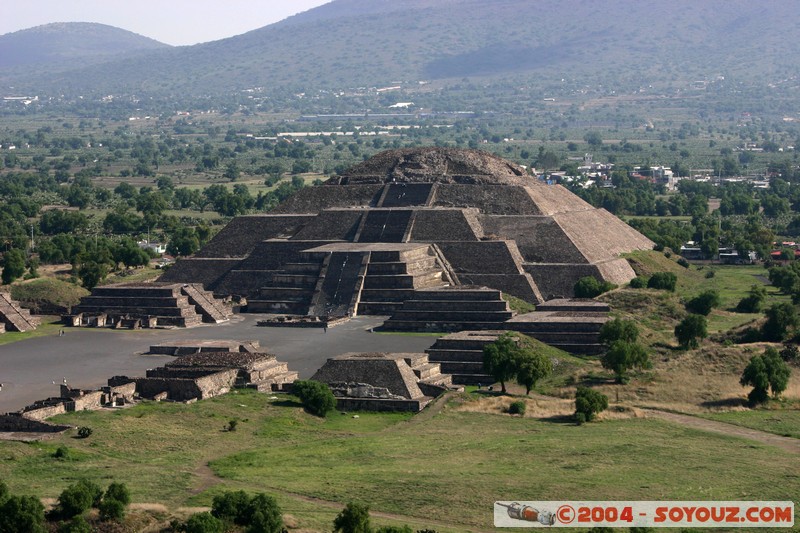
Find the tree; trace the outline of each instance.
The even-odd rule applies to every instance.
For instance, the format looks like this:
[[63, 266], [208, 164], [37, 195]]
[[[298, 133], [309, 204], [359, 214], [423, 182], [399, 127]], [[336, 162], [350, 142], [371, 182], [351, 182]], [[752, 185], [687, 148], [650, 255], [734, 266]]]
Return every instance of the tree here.
[[575, 401], [576, 405], [576, 409], [575, 414], [576, 420], [580, 423], [591, 421], [596, 417], [596, 414], [608, 408], [608, 397], [601, 393], [587, 387], [579, 386], [576, 391]]
[[92, 528], [83, 516], [78, 515], [68, 522], [63, 523], [59, 526], [58, 533], [92, 533]]
[[584, 139], [590, 146], [595, 147], [599, 146], [603, 144], [603, 140], [601, 135], [595, 131], [590, 131], [584, 135]]
[[101, 520], [106, 521], [121, 521], [125, 515], [126, 506], [122, 502], [112, 498], [104, 498], [99, 505], [99, 515]]
[[599, 341], [606, 346], [611, 346], [614, 342], [619, 340], [632, 343], [636, 342], [639, 332], [635, 322], [631, 320], [625, 320], [616, 318], [603, 324], [599, 333]]
[[764, 286], [753, 284], [749, 292], [749, 295], [741, 299], [737, 305], [736, 312], [745, 313], [757, 313], [761, 312], [767, 294]]
[[782, 360], [778, 352], [773, 347], [768, 347], [763, 354], [753, 356], [744, 370], [739, 382], [743, 386], [752, 386], [753, 390], [748, 394], [748, 399], [751, 405], [763, 403], [769, 399], [769, 393], [771, 389], [773, 397], [777, 397], [786, 389], [791, 372], [786, 362]]
[[517, 371], [517, 347], [518, 339], [511, 333], [505, 333], [497, 338], [493, 343], [484, 346], [483, 353], [484, 370], [501, 384], [501, 391], [504, 395], [506, 391], [505, 382], [515, 378]]
[[575, 285], [573, 291], [576, 298], [593, 298], [616, 287], [616, 285], [606, 281], [599, 281], [593, 276], [587, 276], [579, 279]]
[[717, 307], [721, 304], [721, 300], [718, 291], [710, 289], [703, 292], [691, 299], [686, 304], [686, 308], [689, 312], [707, 316], [713, 308]]
[[200, 513], [196, 513], [189, 517], [184, 527], [184, 531], [187, 533], [223, 533], [225, 530], [224, 523], [219, 519], [215, 517], [209, 512], [204, 512]]
[[108, 266], [104, 263], [98, 263], [94, 261], [87, 261], [82, 264], [78, 270], [78, 276], [81, 280], [82, 284], [87, 290], [91, 290], [104, 280], [108, 273]]
[[798, 325], [798, 317], [797, 312], [794, 306], [786, 301], [782, 303], [777, 303], [770, 307], [766, 312], [767, 320], [762, 327], [762, 334], [765, 341], [779, 342], [783, 340], [788, 336], [789, 330], [796, 328]]
[[517, 383], [526, 387], [526, 395], [528, 395], [536, 382], [552, 373], [552, 362], [548, 356], [534, 350], [521, 348], [516, 357], [516, 365]]
[[45, 517], [44, 508], [39, 499], [33, 496], [9, 496], [0, 506], [0, 532], [13, 532], [42, 533], [46, 531], [45, 526]]
[[130, 493], [127, 487], [124, 483], [112, 482], [108, 487], [103, 497], [104, 500], [113, 499], [118, 501], [125, 505], [129, 505], [131, 501]]
[[246, 525], [245, 521], [247, 509], [250, 503], [250, 497], [245, 491], [227, 491], [222, 494], [214, 496], [212, 503], [211, 514], [216, 517], [227, 522], [234, 523], [240, 525]]
[[171, 237], [166, 250], [172, 255], [177, 255], [186, 256], [195, 253], [200, 247], [200, 241], [194, 229], [189, 227], [180, 227]]
[[283, 530], [283, 520], [281, 510], [274, 498], [262, 493], [253, 497], [250, 501], [245, 513], [248, 533], [281, 533]]
[[308, 380], [307, 381], [299, 380], [294, 382], [293, 387], [293, 392], [301, 401], [304, 407], [311, 413], [324, 418], [331, 411], [335, 408], [336, 400], [333, 394], [327, 384], [316, 381]]
[[88, 483], [77, 482], [64, 489], [58, 498], [57, 507], [58, 515], [64, 519], [68, 519], [83, 513], [91, 507], [94, 502], [95, 496], [94, 492]]
[[623, 340], [616, 340], [610, 346], [607, 352], [601, 357], [601, 363], [603, 367], [613, 371], [616, 376], [617, 383], [623, 383], [627, 382], [627, 372], [632, 368], [650, 368], [651, 365], [648, 354], [644, 347], [637, 343]]
[[350, 502], [346, 506], [337, 516], [334, 520], [334, 533], [371, 533], [371, 529], [369, 513], [369, 508], [367, 505]]
[[707, 337], [707, 321], [704, 316], [696, 314], [690, 314], [685, 318], [675, 327], [674, 332], [680, 346], [684, 349], [696, 349], [699, 345], [699, 341]]
[[9, 284], [21, 276], [25, 273], [25, 255], [20, 249], [12, 248], [3, 254], [3, 263], [2, 280], [3, 284]]
[[674, 292], [677, 281], [677, 275], [671, 272], [657, 272], [652, 275], [648, 281], [648, 288], [664, 290]]

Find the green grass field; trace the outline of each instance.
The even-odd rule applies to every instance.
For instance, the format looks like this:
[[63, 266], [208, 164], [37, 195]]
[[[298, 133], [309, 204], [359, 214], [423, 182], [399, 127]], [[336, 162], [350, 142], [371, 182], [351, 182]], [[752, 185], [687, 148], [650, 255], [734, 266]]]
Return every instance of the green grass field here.
[[[189, 405], [148, 403], [124, 410], [76, 413], [55, 418], [51, 421], [94, 428], [93, 436], [83, 440], [73, 438], [74, 431], [41, 443], [0, 442], [0, 475], [14, 492], [53, 498], [76, 478], [86, 477], [106, 486], [112, 479], [129, 485], [135, 503], [156, 502], [171, 508], [208, 505], [212, 496], [225, 488], [273, 493], [302, 528], [327, 531], [338, 506], [312, 505], [299, 497], [317, 498], [342, 505], [355, 499], [369, 504], [372, 510], [402, 515], [417, 529], [434, 520], [440, 532], [491, 528], [493, 500], [604, 499], [800, 499], [800, 464], [792, 454], [753, 442], [692, 430], [660, 421], [645, 419], [615, 419], [579, 426], [561, 419], [537, 419], [533, 412], [524, 418], [460, 411], [454, 401], [433, 417], [398, 414], [359, 413], [359, 418], [335, 413], [323, 420], [305, 414], [290, 397], [276, 400], [249, 390]], [[51, 456], [60, 444], [70, 447], [70, 459], [58, 460]], [[236, 432], [224, 431], [229, 420], [239, 421]], [[217, 486], [206, 466], [222, 480]]]
[[720, 413], [711, 413], [703, 415], [703, 417], [719, 421], [786, 436], [800, 439], [800, 406], [793, 409], [761, 409], [742, 411], [735, 411]]

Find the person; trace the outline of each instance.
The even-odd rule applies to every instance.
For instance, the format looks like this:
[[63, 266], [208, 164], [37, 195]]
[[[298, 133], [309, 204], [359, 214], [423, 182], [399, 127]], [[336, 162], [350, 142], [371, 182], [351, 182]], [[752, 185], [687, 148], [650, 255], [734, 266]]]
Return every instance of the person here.
[[327, 323], [323, 325], [323, 329], [324, 333], [327, 333], [327, 328], [328, 330]]
[[64, 335], [64, 331], [65, 330], [61, 329], [59, 331], [59, 336], [63, 336]]

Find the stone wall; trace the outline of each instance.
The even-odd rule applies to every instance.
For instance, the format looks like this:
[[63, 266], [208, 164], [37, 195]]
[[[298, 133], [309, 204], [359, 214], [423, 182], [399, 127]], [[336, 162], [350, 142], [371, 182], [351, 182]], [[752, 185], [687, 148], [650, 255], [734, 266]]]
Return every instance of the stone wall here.
[[50, 424], [41, 422], [40, 419], [33, 419], [21, 416], [17, 414], [4, 414], [0, 416], [0, 432], [23, 432], [46, 433], [59, 433], [71, 428], [71, 426]]
[[486, 214], [511, 215], [537, 215], [542, 214], [531, 200], [525, 189], [506, 185], [473, 185], [451, 184], [437, 184], [433, 205], [439, 207], [474, 207]]
[[486, 235], [498, 238], [515, 240], [525, 262], [536, 263], [584, 263], [588, 262], [575, 245], [552, 217], [520, 216], [492, 216], [481, 216], [480, 220]]
[[427, 210], [418, 210], [414, 212], [413, 224], [410, 241], [436, 242], [445, 241], [478, 241], [480, 235], [465, 217], [465, 210], [459, 209], [439, 209]]
[[221, 259], [213, 258], [193, 258], [181, 258], [159, 278], [159, 282], [184, 283], [201, 283], [203, 287], [210, 290], [215, 288], [226, 274], [232, 269], [236, 268], [241, 263], [241, 259], [231, 258], [225, 258]]
[[271, 215], [249, 215], [236, 217], [228, 224], [205, 246], [194, 256], [198, 258], [239, 258], [247, 256], [260, 241], [275, 238], [286, 238], [294, 233], [305, 224], [314, 219], [314, 215]]
[[303, 188], [276, 207], [272, 212], [277, 214], [288, 213], [317, 213], [322, 210], [336, 207], [375, 206], [383, 190], [383, 184], [371, 184], [369, 185], [326, 185]]
[[291, 237], [292, 240], [318, 240], [333, 241], [337, 240], [350, 241], [354, 239], [357, 230], [362, 217], [365, 211], [358, 209], [339, 209], [335, 210], [327, 210], [322, 212]]

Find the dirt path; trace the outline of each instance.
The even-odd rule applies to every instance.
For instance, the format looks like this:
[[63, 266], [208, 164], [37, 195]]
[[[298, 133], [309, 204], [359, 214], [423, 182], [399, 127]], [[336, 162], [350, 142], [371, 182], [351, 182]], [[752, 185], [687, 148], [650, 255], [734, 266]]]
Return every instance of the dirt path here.
[[647, 416], [662, 419], [688, 427], [725, 435], [753, 440], [765, 444], [772, 445], [793, 453], [800, 453], [800, 440], [775, 434], [726, 423], [701, 418], [693, 416], [651, 409], [641, 409]]

